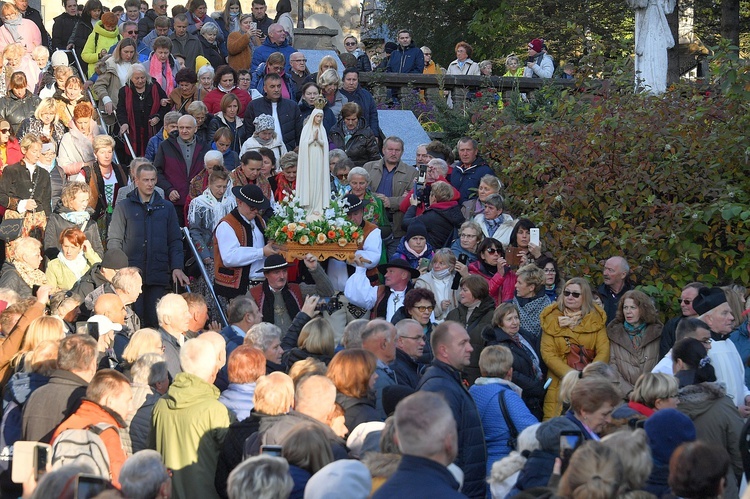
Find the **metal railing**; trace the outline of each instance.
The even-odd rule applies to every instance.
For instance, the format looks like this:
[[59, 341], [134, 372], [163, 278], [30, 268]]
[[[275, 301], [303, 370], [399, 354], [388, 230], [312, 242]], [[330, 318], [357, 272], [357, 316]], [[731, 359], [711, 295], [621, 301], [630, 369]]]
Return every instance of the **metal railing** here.
[[182, 230], [185, 238], [201, 273], [206, 283], [207, 287], [219, 313], [222, 322], [225, 327], [229, 326], [229, 323], [216, 294], [213, 285], [213, 280], [211, 279], [195, 246], [190, 235], [188, 227], [183, 227]]

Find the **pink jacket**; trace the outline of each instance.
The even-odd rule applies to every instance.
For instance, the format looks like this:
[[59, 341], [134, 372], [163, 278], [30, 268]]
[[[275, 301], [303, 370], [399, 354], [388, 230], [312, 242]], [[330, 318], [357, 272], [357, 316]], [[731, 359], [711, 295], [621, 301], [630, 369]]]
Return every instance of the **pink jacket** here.
[[[40, 31], [34, 22], [28, 19], [22, 19], [21, 25], [18, 30], [22, 38], [22, 43], [30, 56], [35, 47], [42, 44], [41, 35]], [[11, 33], [6, 26], [0, 26], [0, 52], [4, 51], [5, 47], [15, 41]]]

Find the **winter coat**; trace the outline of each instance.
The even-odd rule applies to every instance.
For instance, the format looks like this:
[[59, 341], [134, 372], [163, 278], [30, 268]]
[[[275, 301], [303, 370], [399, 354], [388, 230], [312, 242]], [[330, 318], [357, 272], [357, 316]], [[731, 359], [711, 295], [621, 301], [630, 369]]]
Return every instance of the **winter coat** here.
[[746, 320], [736, 329], [730, 334], [730, 339], [737, 349], [745, 366], [745, 385], [750, 388], [750, 365], [748, 365], [748, 360], [750, 357], [750, 342], [749, 335], [750, 319]]
[[640, 349], [635, 348], [622, 322], [613, 321], [607, 325], [607, 333], [610, 344], [610, 363], [618, 374], [621, 393], [626, 394], [630, 392], [641, 374], [651, 372], [660, 359], [659, 355], [660, 339], [663, 324], [659, 322], [647, 325], [642, 337]]
[[400, 73], [409, 73], [422, 74], [424, 69], [424, 55], [420, 48], [416, 47], [415, 43], [412, 41], [409, 46], [405, 48], [401, 45], [395, 50], [391, 54], [388, 60], [387, 67], [387, 72]]
[[421, 375], [420, 372], [420, 364], [398, 347], [396, 350], [396, 357], [393, 363], [390, 365], [394, 372], [399, 385], [406, 386], [416, 390]]
[[169, 137], [160, 145], [153, 163], [158, 172], [158, 184], [164, 191], [168, 198], [172, 191], [178, 191], [180, 198], [175, 204], [181, 210], [188, 198], [190, 181], [204, 169], [204, 155], [209, 150], [207, 144], [200, 142], [195, 138], [194, 143], [191, 162], [188, 169], [179, 144], [179, 138]]
[[[199, 56], [203, 56], [203, 48], [201, 43], [197, 36], [193, 34], [187, 33], [183, 39], [179, 40], [174, 32], [173, 34], [169, 36], [173, 46], [171, 53], [182, 55], [184, 58], [186, 67], [195, 71], [196, 58]], [[188, 15], [188, 19], [193, 16]]]
[[619, 303], [622, 297], [625, 293], [633, 288], [632, 284], [627, 279], [619, 293], [613, 294], [613, 293], [606, 284], [601, 284], [597, 289], [597, 291], [601, 297], [604, 311], [605, 311], [607, 318], [607, 324], [608, 324], [615, 319]]
[[[337, 119], [329, 105], [326, 105], [323, 109], [323, 125], [328, 134], [332, 130], [333, 126], [337, 124]], [[314, 107], [310, 106], [307, 102], [302, 99], [299, 99], [298, 106], [300, 110], [302, 122], [304, 123], [313, 111]]]
[[[62, 290], [70, 290], [76, 283], [79, 279], [64, 263], [59, 257], [49, 262], [46, 269], [47, 283], [54, 288], [58, 288]], [[90, 268], [90, 265], [101, 262], [101, 258], [92, 248], [83, 255], [88, 265], [83, 275], [87, 273]]]
[[103, 49], [107, 54], [110, 48], [121, 40], [121, 36], [118, 29], [111, 31], [106, 30], [101, 21], [97, 22], [88, 38], [81, 54], [82, 59], [88, 64], [88, 77], [91, 78], [95, 72], [95, 67], [100, 58], [99, 55]]
[[149, 139], [145, 152], [145, 156], [149, 161], [153, 162], [160, 145], [165, 140], [164, 137], [163, 128], [161, 128], [154, 136]]
[[86, 297], [95, 290], [105, 285], [109, 285], [109, 281], [107, 281], [101, 273], [101, 264], [99, 263], [92, 266], [91, 270], [87, 274], [83, 276], [72, 290], [75, 293], [81, 296]]
[[79, 16], [70, 16], [67, 12], [63, 12], [53, 19], [52, 38], [52, 50], [66, 50], [71, 34], [81, 19]]
[[[480, 226], [485, 237], [490, 237], [500, 241], [504, 248], [510, 244], [510, 236], [515, 226], [516, 222], [510, 215], [504, 214], [499, 215], [502, 219], [502, 221], [498, 227], [494, 230], [493, 234], [489, 234], [485, 219], [484, 213], [478, 213], [473, 217], [473, 221], [477, 223]], [[469, 204], [475, 201], [469, 200]]]
[[219, 44], [215, 42], [212, 45], [203, 35], [197, 35], [202, 48], [202, 55], [208, 60], [212, 67], [217, 68], [223, 65], [226, 65], [226, 54], [224, 49]]
[[542, 326], [542, 333], [540, 349], [542, 358], [548, 369], [548, 377], [553, 380], [547, 391], [544, 402], [544, 420], [560, 415], [561, 409], [558, 399], [558, 393], [560, 381], [566, 373], [574, 369], [567, 364], [566, 356], [570, 351], [570, 344], [576, 344], [584, 346], [587, 350], [596, 352], [593, 361], [610, 362], [610, 347], [606, 332], [606, 313], [597, 305], [592, 305], [592, 311], [581, 319], [581, 323], [573, 328], [567, 327], [563, 328], [559, 326], [558, 319], [563, 313], [559, 310], [557, 304], [553, 303], [543, 310], [540, 318]]
[[469, 334], [471, 345], [474, 349], [471, 354], [470, 365], [464, 369], [470, 384], [480, 376], [479, 367], [479, 356], [485, 345], [485, 341], [481, 333], [491, 325], [495, 307], [495, 303], [493, 299], [488, 296], [476, 307], [467, 321], [468, 307], [462, 304], [459, 305], [448, 313], [446, 320], [454, 321], [458, 322], [464, 326]]
[[[119, 97], [119, 90], [126, 84], [126, 80], [121, 82], [114, 57], [109, 57], [103, 64], [99, 63], [103, 68], [103, 72], [98, 77], [93, 85], [92, 90], [98, 101], [98, 111], [108, 125], [113, 125], [116, 121], [116, 116], [115, 112], [117, 108]], [[113, 114], [106, 114], [104, 107], [107, 102], [111, 102], [113, 106]]]
[[108, 453], [112, 483], [119, 488], [119, 472], [127, 457], [122, 447], [118, 428], [125, 428], [125, 423], [120, 415], [107, 408], [87, 399], [83, 399], [78, 409], [57, 427], [52, 437], [52, 444], [63, 431], [70, 429], [84, 429], [91, 425], [102, 424], [102, 423], [111, 425], [115, 428], [108, 428], [99, 434]]
[[25, 162], [21, 162], [5, 167], [0, 178], [0, 205], [12, 210], [18, 210], [18, 203], [23, 200], [34, 199], [37, 204], [36, 211], [43, 211], [49, 217], [51, 210], [51, 185], [49, 173], [44, 168], [36, 166], [31, 176]]
[[[348, 158], [354, 162], [355, 166], [361, 166], [370, 161], [375, 161], [381, 158], [377, 140], [372, 130], [366, 126], [364, 120], [360, 119], [354, 131], [347, 131], [341, 118], [336, 125], [331, 129], [328, 135], [331, 150], [336, 148], [344, 150]], [[348, 141], [345, 140], [348, 133], [350, 136]]]
[[0, 175], [5, 166], [20, 162], [23, 158], [23, 154], [20, 149], [20, 144], [18, 139], [13, 137], [9, 137], [5, 150], [6, 154], [6, 161], [4, 164], [1, 158], [0, 161]]
[[243, 420], [249, 417], [250, 413], [254, 406], [254, 395], [256, 382], [239, 384], [230, 382], [228, 388], [222, 392], [218, 400], [228, 408], [233, 413], [236, 420]]
[[[264, 84], [267, 73], [267, 67], [265, 63], [262, 63], [252, 75], [251, 85], [250, 89], [255, 89], [260, 95], [265, 95]], [[294, 80], [289, 72], [283, 71], [279, 76], [281, 77], [283, 86], [286, 86], [290, 100], [296, 100], [299, 90]]]
[[[286, 146], [288, 151], [294, 150], [298, 145], [303, 127], [302, 120], [299, 108], [296, 103], [292, 100], [282, 98], [277, 103], [277, 115], [281, 129], [282, 139]], [[255, 133], [254, 119], [263, 113], [273, 117], [272, 101], [265, 97], [253, 100], [247, 107], [244, 113], [246, 132], [248, 137]]]
[[[488, 282], [489, 289], [489, 293], [497, 305], [504, 301], [502, 298], [502, 291], [509, 274], [511, 273], [508, 266], [505, 267], [505, 274], [496, 271], [492, 274], [482, 260], [477, 260], [467, 265], [469, 273], [481, 276]], [[512, 294], [508, 299], [509, 301], [512, 297]]]
[[336, 435], [330, 427], [309, 416], [292, 409], [286, 414], [279, 418], [276, 423], [264, 430], [264, 426], [262, 423], [260, 429], [262, 435], [262, 444], [267, 445], [279, 445], [292, 429], [300, 423], [312, 423], [319, 427], [324, 432], [329, 443], [332, 449], [334, 460], [343, 459], [347, 458], [347, 451], [345, 441]]
[[487, 462], [486, 475], [490, 475], [493, 464], [509, 454], [512, 449], [508, 442], [511, 437], [509, 427], [501, 410], [499, 399], [502, 395], [510, 419], [519, 433], [527, 427], [538, 423], [537, 418], [531, 414], [512, 384], [499, 378], [477, 378], [475, 384], [468, 390], [476, 404], [481, 420], [487, 446]]
[[[17, 133], [17, 140], [20, 141], [26, 134], [31, 133], [42, 136], [44, 127], [42, 121], [32, 115], [24, 120], [23, 121], [20, 126]], [[55, 143], [59, 144], [66, 131], [66, 127], [58, 120], [54, 120], [51, 125], [51, 138]], [[12, 164], [13, 162], [9, 161], [8, 164]]]
[[20, 98], [12, 91], [8, 91], [5, 97], [0, 98], [0, 118], [8, 121], [15, 134], [18, 130], [24, 120], [28, 117], [33, 115], [40, 101], [39, 97], [27, 90], [24, 96]]
[[382, 421], [375, 406], [374, 393], [373, 397], [359, 398], [351, 397], [338, 392], [336, 398], [336, 402], [344, 409], [345, 425], [351, 434], [357, 426], [363, 423], [378, 421]]
[[49, 443], [55, 430], [66, 418], [77, 410], [81, 400], [85, 396], [88, 383], [78, 376], [68, 371], [54, 370], [48, 383], [35, 391], [29, 398], [24, 408], [23, 415], [23, 440], [31, 440]]
[[476, 404], [462, 381], [461, 373], [447, 364], [435, 359], [420, 381], [417, 389], [442, 394], [450, 407], [457, 425], [458, 435], [458, 454], [455, 463], [464, 473], [464, 481], [462, 492], [469, 497], [482, 498], [486, 496], [486, 478], [487, 453], [482, 422]]
[[74, 49], [83, 70], [87, 75], [88, 65], [82, 58], [82, 52], [88, 40], [89, 35], [93, 34], [93, 26], [91, 18], [85, 19], [82, 16], [80, 22], [76, 24], [69, 40], [74, 43]]
[[416, 216], [416, 206], [411, 206], [404, 215], [402, 227], [405, 231], [412, 221], [421, 221], [427, 229], [428, 236], [427, 240], [433, 247], [438, 249], [446, 247], [450, 247], [458, 230], [465, 220], [457, 202], [453, 200], [437, 202], [432, 204], [424, 211], [422, 215]]
[[724, 498], [735, 498], [739, 496], [739, 491], [735, 476], [740, 476], [744, 470], [739, 445], [744, 423], [737, 410], [735, 403], [727, 396], [724, 388], [721, 384], [707, 382], [688, 386], [680, 389], [678, 410], [689, 417], [695, 425], [697, 439], [717, 445], [725, 449], [729, 455], [731, 464], [727, 477], [727, 481]]
[[222, 127], [229, 128], [233, 136], [233, 141], [229, 148], [234, 152], [239, 153], [243, 144], [247, 138], [246, 128], [245, 127], [243, 118], [239, 115], [235, 118], [234, 129], [230, 126], [223, 115], [223, 111], [215, 114], [209, 126], [209, 134], [212, 138], [218, 129]]
[[496, 175], [491, 168], [482, 157], [478, 156], [471, 165], [467, 166], [462, 165], [460, 161], [454, 163], [450, 178], [451, 183], [461, 194], [461, 202], [477, 197], [477, 191], [482, 177], [486, 175]]
[[32, 289], [22, 278], [11, 261], [7, 260], [3, 264], [0, 273], [0, 287], [10, 289], [14, 291], [22, 298], [27, 298], [32, 297]]
[[372, 496], [373, 499], [390, 499], [396, 497], [403, 497], [443, 499], [458, 499], [465, 498], [466, 487], [459, 492], [459, 484], [448, 469], [448, 468], [433, 460], [413, 455], [403, 455], [395, 473], [383, 483]]
[[[226, 93], [216, 88], [207, 93], [202, 102], [206, 105], [212, 119], [214, 114], [221, 112], [221, 107], [220, 102]], [[238, 111], [238, 116], [241, 117], [245, 115], [248, 104], [252, 101], [249, 93], [236, 87], [230, 91], [237, 96], [240, 102], [240, 107]], [[207, 128], [210, 123], [209, 115], [207, 115], [205, 122]], [[211, 136], [207, 142], [212, 141], [212, 136]]]
[[[340, 88], [339, 92], [343, 97], [345, 102], [356, 102], [362, 109], [362, 115], [366, 124], [372, 131], [375, 137], [379, 139], [381, 132], [379, 124], [377, 105], [371, 93], [360, 86], [353, 92], [348, 92]], [[369, 60], [365, 54], [364, 58], [368, 60], [369, 66]], [[364, 71], [370, 71], [369, 69]]]
[[237, 32], [233, 32], [228, 35], [227, 40], [228, 64], [236, 71], [249, 69], [251, 65], [253, 52], [251, 46], [250, 36], [248, 33], [244, 34]]
[[406, 236], [401, 238], [401, 239], [392, 258], [398, 258], [407, 261], [412, 268], [418, 269], [420, 261], [423, 257], [431, 261], [434, 254], [433, 246], [428, 241], [424, 253], [418, 257], [407, 250], [406, 245]]
[[218, 401], [219, 391], [215, 386], [194, 375], [184, 372], [178, 374], [165, 395], [155, 405], [152, 416], [152, 428], [149, 447], [157, 450], [162, 456], [165, 465], [173, 470], [172, 484], [175, 496], [185, 498], [190, 497], [213, 498], [219, 497], [214, 485], [214, 481], [219, 454], [232, 419], [230, 411]]
[[272, 53], [279, 52], [283, 54], [285, 58], [285, 70], [290, 72], [290, 56], [297, 51], [295, 48], [290, 45], [286, 40], [280, 44], [276, 44], [271, 42], [270, 38], [266, 37], [261, 45], [255, 48], [252, 56], [251, 73], [254, 73], [260, 65], [265, 62]]
[[521, 491], [528, 490], [537, 487], [546, 487], [552, 474], [553, 468], [557, 455], [540, 449], [537, 449], [532, 451], [519, 475], [515, 485], [507, 497], [512, 497], [516, 495]]
[[544, 389], [543, 384], [546, 379], [544, 375], [546, 370], [539, 351], [539, 338], [532, 335], [522, 328], [518, 333], [530, 344], [538, 357], [543, 376], [538, 380], [534, 373], [533, 360], [523, 348], [519, 347], [501, 327], [488, 327], [483, 331], [482, 335], [486, 342], [486, 346], [495, 345], [500, 345], [509, 349], [513, 355], [513, 372], [511, 381], [523, 390], [521, 397], [530, 411], [539, 421], [542, 417], [542, 407], [544, 396]]
[[142, 17], [138, 23], [138, 42], [143, 41], [143, 39], [153, 31], [155, 27], [155, 20], [159, 15], [152, 9], [148, 9], [146, 13]]
[[129, 266], [138, 267], [142, 272], [144, 285], [154, 285], [167, 286], [171, 280], [171, 274], [174, 269], [182, 269], [184, 264], [182, 236], [173, 204], [163, 199], [158, 193], [154, 192], [150, 202], [146, 205], [141, 201], [137, 189], [128, 194], [124, 201], [116, 205], [109, 228], [108, 248], [122, 249], [129, 258]]
[[541, 335], [541, 330], [540, 315], [543, 309], [550, 305], [551, 301], [543, 289], [532, 299], [525, 299], [514, 296], [512, 302], [518, 308], [521, 327], [538, 339]]
[[153, 410], [156, 403], [162, 396], [148, 385], [144, 385], [132, 384], [133, 398], [132, 406], [134, 409], [126, 420], [128, 428], [121, 430], [121, 436], [125, 449], [129, 455], [147, 448]]
[[16, 43], [20, 43], [25, 49], [29, 57], [35, 47], [41, 45], [41, 33], [38, 27], [32, 20], [26, 19], [21, 19], [21, 23], [17, 29], [21, 41], [17, 42], [8, 28], [4, 25], [0, 26], [0, 52], [4, 50], [9, 44]]
[[77, 227], [83, 231], [86, 238], [91, 244], [94, 251], [100, 258], [104, 256], [104, 251], [98, 227], [93, 216], [94, 212], [91, 208], [86, 208], [91, 218], [82, 226], [77, 225], [63, 218], [62, 214], [71, 212], [70, 208], [63, 205], [59, 200], [53, 212], [48, 221], [45, 229], [44, 246], [44, 252], [46, 257], [50, 260], [57, 258], [60, 251], [59, 235], [66, 229]]
[[475, 62], [472, 59], [468, 58], [464, 62], [463, 67], [460, 67], [457, 59], [451, 62], [447, 68], [445, 74], [448, 75], [471, 75], [478, 76], [481, 74], [480, 71], [479, 64]]

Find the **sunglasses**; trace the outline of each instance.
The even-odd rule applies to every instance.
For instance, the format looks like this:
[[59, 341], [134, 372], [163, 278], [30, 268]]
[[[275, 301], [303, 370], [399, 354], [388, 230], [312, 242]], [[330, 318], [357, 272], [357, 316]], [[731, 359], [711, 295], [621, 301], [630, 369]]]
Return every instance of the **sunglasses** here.
[[138, 31], [130, 30], [125, 33], [127, 34], [132, 34], [130, 35], [137, 34], [137, 32]]
[[346, 42], [345, 45], [348, 46], [355, 46], [358, 44], [354, 42]]
[[494, 254], [499, 252], [499, 250], [495, 248], [489, 248], [485, 250], [488, 254]]
[[0, 133], [6, 134], [10, 132], [10, 129], [0, 129]]
[[680, 303], [687, 305], [690, 305], [693, 301], [694, 300], [686, 299], [682, 299], [681, 298]]
[[340, 174], [336, 176], [338, 177], [337, 178], [341, 180], [346, 180], [348, 178], [348, 174]]
[[572, 296], [571, 295], [576, 299], [581, 297], [581, 293], [579, 292], [572, 292], [564, 289], [563, 294], [566, 297]]
[[433, 306], [414, 306], [413, 308], [422, 313], [427, 312], [431, 312], [435, 309], [434, 308]]

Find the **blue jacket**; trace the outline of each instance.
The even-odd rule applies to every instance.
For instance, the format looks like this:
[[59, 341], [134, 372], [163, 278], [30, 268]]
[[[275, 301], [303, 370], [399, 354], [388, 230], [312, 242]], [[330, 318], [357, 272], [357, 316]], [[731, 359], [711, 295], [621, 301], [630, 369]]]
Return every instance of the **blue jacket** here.
[[393, 52], [388, 60], [387, 71], [397, 73], [409, 73], [422, 74], [424, 69], [424, 55], [420, 48], [416, 47], [413, 40], [410, 45], [405, 48], [399, 45], [398, 49]]
[[[455, 463], [465, 474], [463, 492], [469, 497], [482, 498], [486, 496], [487, 488], [485, 480], [486, 472], [487, 454], [484, 433], [480, 416], [475, 403], [462, 381], [461, 373], [447, 364], [435, 359], [420, 381], [417, 389], [442, 394], [450, 406], [457, 424], [458, 434], [458, 445], [459, 451]], [[429, 497], [423, 492], [419, 497]], [[401, 496], [408, 497], [407, 493]]]
[[[508, 445], [508, 441], [511, 436], [506, 422], [500, 409], [499, 398], [502, 394], [510, 417], [516, 429], [519, 433], [529, 426], [538, 423], [537, 419], [532, 415], [521, 398], [509, 386], [487, 378], [479, 378], [469, 391], [475, 402], [481, 418], [486, 441], [488, 458], [486, 472], [489, 477], [493, 463], [508, 455], [513, 449]], [[489, 380], [488, 384], [483, 384], [483, 380]]]
[[149, 139], [146, 150], [144, 155], [149, 161], [153, 163], [160, 144], [164, 141], [163, 132], [163, 126], [154, 136]]
[[396, 250], [392, 258], [398, 258], [407, 261], [410, 266], [415, 269], [419, 268], [419, 263], [422, 258], [426, 258], [431, 261], [434, 255], [434, 250], [432, 246], [428, 241], [426, 244], [426, 250], [422, 257], [417, 257], [411, 253], [406, 248], [406, 236], [403, 236], [400, 241]]
[[275, 52], [279, 52], [283, 54], [285, 58], [285, 70], [290, 72], [290, 56], [297, 51], [294, 47], [290, 46], [286, 40], [280, 45], [272, 43], [267, 36], [263, 43], [258, 47], [254, 49], [250, 71], [254, 74], [261, 63], [265, 63], [270, 55]]
[[745, 322], [740, 325], [734, 332], [732, 332], [729, 339], [734, 343], [741, 357], [743, 364], [745, 367], [745, 385], [750, 388], [750, 367], [748, 367], [747, 363], [750, 356], [750, 340], [748, 330], [750, 326], [750, 317]]
[[174, 269], [183, 269], [184, 259], [182, 237], [174, 205], [162, 198], [155, 190], [149, 203], [145, 204], [141, 201], [137, 188], [127, 195], [125, 199], [116, 205], [109, 229], [108, 248], [119, 248], [129, 257], [129, 266], [138, 267], [142, 272], [144, 285], [168, 286], [171, 281], [171, 274]]
[[458, 190], [461, 196], [461, 203], [471, 198], [476, 198], [477, 194], [476, 190], [479, 186], [481, 178], [486, 175], [495, 175], [494, 171], [489, 166], [482, 158], [478, 156], [469, 168], [465, 169], [458, 160], [454, 165], [450, 178], [452, 186]]
[[[264, 84], [266, 73], [266, 64], [264, 61], [252, 75], [251, 88], [255, 88], [261, 95], [265, 95]], [[291, 100], [295, 100], [298, 90], [297, 85], [286, 70], [281, 76], [281, 77], [288, 90]]]
[[378, 120], [377, 105], [371, 93], [360, 86], [353, 92], [348, 92], [340, 88], [339, 91], [344, 98], [346, 98], [347, 102], [354, 102], [360, 105], [362, 109], [362, 115], [365, 121], [366, 125], [370, 127], [376, 137], [379, 138], [381, 133]]
[[371, 499], [388, 499], [396, 497], [404, 497], [442, 499], [464, 498], [468, 496], [458, 492], [459, 484], [447, 468], [434, 460], [412, 455], [403, 455], [396, 471], [376, 492]]
[[227, 389], [222, 392], [218, 400], [228, 408], [231, 412], [235, 414], [237, 420], [241, 421], [248, 417], [254, 406], [254, 394], [256, 382], [243, 384], [235, 383], [230, 383]]
[[226, 342], [226, 354], [227, 360], [231, 354], [238, 346], [242, 345], [244, 341], [244, 337], [239, 334], [231, 325], [229, 325], [221, 330], [220, 333], [224, 338]]

